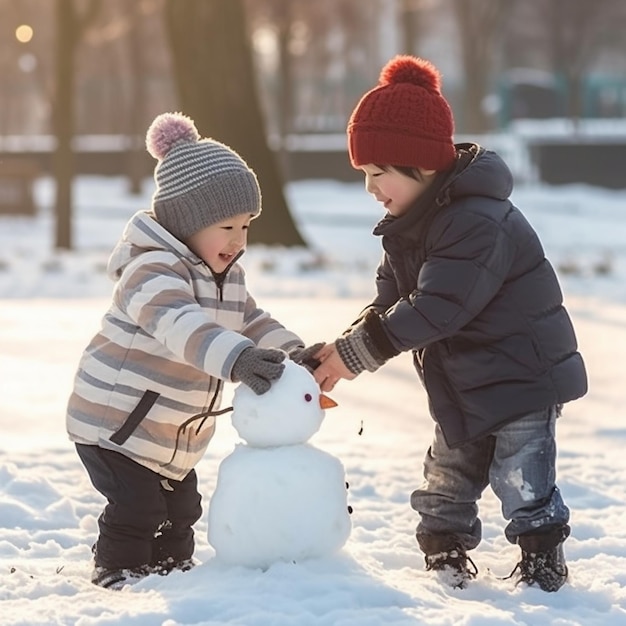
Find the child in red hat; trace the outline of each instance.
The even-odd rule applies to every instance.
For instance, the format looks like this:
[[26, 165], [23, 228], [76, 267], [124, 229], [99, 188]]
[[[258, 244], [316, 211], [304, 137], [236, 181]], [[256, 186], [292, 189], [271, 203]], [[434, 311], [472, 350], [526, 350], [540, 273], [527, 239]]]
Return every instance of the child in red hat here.
[[498, 155], [475, 144], [453, 144], [453, 115], [441, 92], [439, 71], [429, 62], [410, 56], [396, 56], [382, 70], [378, 85], [362, 97], [348, 123], [350, 163], [365, 174], [366, 190], [385, 206], [386, 213], [373, 232], [382, 238], [384, 253], [376, 274], [377, 294], [349, 329], [315, 356], [322, 362], [314, 374], [323, 391], [331, 390], [339, 378], [352, 379], [365, 370], [372, 372], [401, 352], [412, 352], [415, 368], [426, 389], [435, 426], [434, 439], [426, 455], [423, 484], [411, 494], [411, 504], [420, 516], [416, 534], [428, 570], [435, 570], [451, 586], [464, 588], [477, 571], [467, 552], [480, 544], [481, 530], [477, 501], [488, 484], [499, 499], [507, 522], [505, 538], [521, 547], [521, 559], [513, 572], [518, 580], [550, 592], [558, 590], [568, 578], [562, 544], [569, 534], [569, 512], [555, 483], [555, 424], [563, 403], [582, 397], [587, 391], [586, 373], [556, 275], [533, 228], [509, 199], [513, 185], [511, 172]]

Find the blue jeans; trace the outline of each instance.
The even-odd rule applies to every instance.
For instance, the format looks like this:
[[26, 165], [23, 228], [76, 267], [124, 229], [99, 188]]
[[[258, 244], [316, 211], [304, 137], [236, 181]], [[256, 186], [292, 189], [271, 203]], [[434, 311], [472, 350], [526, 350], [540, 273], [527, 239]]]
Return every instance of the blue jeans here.
[[501, 503], [503, 518], [510, 520], [504, 531], [508, 541], [515, 544], [519, 535], [536, 532], [568, 523], [569, 510], [563, 501], [555, 480], [556, 445], [555, 438], [556, 406], [527, 415], [512, 422], [490, 435], [452, 450], [446, 445], [440, 427], [436, 426], [434, 440], [426, 455], [424, 470], [425, 483], [411, 495], [411, 506], [422, 516], [417, 528], [417, 538], [432, 535], [451, 535], [468, 550], [476, 547], [481, 539], [481, 524], [478, 514], [477, 502], [485, 488], [490, 485]]

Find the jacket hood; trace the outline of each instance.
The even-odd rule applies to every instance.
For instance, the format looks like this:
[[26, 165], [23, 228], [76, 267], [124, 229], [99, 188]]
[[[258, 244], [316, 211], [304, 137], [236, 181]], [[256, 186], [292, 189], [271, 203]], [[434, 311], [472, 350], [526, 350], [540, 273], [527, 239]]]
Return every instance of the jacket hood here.
[[476, 144], [456, 144], [457, 158], [455, 164], [450, 170], [439, 172], [434, 182], [415, 202], [405, 215], [396, 218], [389, 213], [378, 223], [373, 232], [374, 235], [398, 235], [402, 238], [411, 240], [421, 237], [421, 233], [415, 231], [416, 227], [431, 219], [438, 210], [463, 197], [482, 196], [505, 201], [513, 190], [513, 177], [508, 167], [496, 153], [485, 149]]
[[203, 262], [200, 258], [190, 251], [188, 247], [170, 233], [157, 222], [153, 214], [149, 211], [139, 211], [128, 221], [120, 239], [114, 248], [108, 260], [107, 273], [112, 280], [117, 281], [128, 264], [139, 255], [146, 252], [163, 251], [171, 253], [179, 257], [184, 257], [194, 264], [199, 264]]
[[[457, 163], [448, 182], [442, 190], [442, 194], [449, 194], [451, 199], [457, 199], [467, 196], [483, 196], [501, 200], [508, 199], [513, 189], [513, 177], [511, 171], [499, 155], [474, 144], [457, 144]], [[441, 197], [437, 197], [439, 204], [444, 204]]]

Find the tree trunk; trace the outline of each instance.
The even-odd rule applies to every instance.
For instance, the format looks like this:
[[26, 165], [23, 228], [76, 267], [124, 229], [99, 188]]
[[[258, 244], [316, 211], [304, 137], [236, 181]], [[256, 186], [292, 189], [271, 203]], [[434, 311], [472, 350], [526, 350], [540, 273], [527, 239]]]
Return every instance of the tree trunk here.
[[55, 93], [53, 107], [53, 125], [56, 138], [56, 147], [53, 157], [53, 171], [56, 184], [55, 207], [56, 222], [55, 247], [61, 249], [72, 249], [72, 181], [74, 169], [72, 142], [74, 118], [74, 50], [76, 38], [76, 27], [73, 0], [56, 0], [55, 86]]
[[305, 245], [289, 212], [276, 157], [268, 146], [265, 124], [257, 91], [253, 59], [241, 0], [165, 0], [165, 24], [170, 44], [175, 78], [183, 112], [194, 120], [201, 135], [223, 142], [237, 151], [257, 174], [262, 191], [264, 212], [250, 231], [250, 242], [290, 246]]
[[128, 125], [128, 135], [130, 142], [128, 153], [128, 171], [129, 193], [139, 195], [142, 189], [142, 181], [145, 174], [145, 135], [146, 87], [146, 65], [144, 61], [144, 51], [145, 45], [141, 23], [143, 17], [136, 2], [131, 2], [127, 8], [131, 22], [131, 29], [127, 38], [129, 63], [131, 76], [130, 97], [128, 105], [129, 116]]
[[55, 248], [69, 250], [73, 248], [72, 227], [72, 216], [73, 206], [72, 185], [75, 169], [72, 143], [74, 132], [75, 106], [74, 94], [75, 76], [75, 53], [82, 33], [87, 25], [96, 15], [100, 6], [100, 0], [92, 0], [83, 15], [79, 16], [73, 0], [56, 0], [55, 84], [55, 91], [52, 108], [53, 128], [57, 144], [52, 159], [52, 168], [56, 183], [55, 208], [56, 221]]
[[293, 87], [291, 54], [289, 48], [292, 19], [289, 1], [282, 3], [280, 14], [276, 17], [277, 27], [278, 51], [278, 87], [277, 91], [278, 119], [278, 127], [280, 139], [279, 156], [279, 161], [283, 178], [288, 179], [290, 174], [289, 167], [289, 157], [287, 139], [292, 130], [294, 109], [293, 103], [294, 93]]
[[401, 5], [401, 12], [402, 16], [401, 21], [402, 28], [403, 50], [404, 54], [419, 56], [420, 22], [420, 8], [419, 3], [414, 0], [402, 0]]
[[461, 44], [461, 51], [465, 85], [463, 97], [462, 119], [464, 133], [481, 133], [489, 130], [489, 124], [482, 105], [488, 90], [492, 59], [494, 55], [494, 46], [500, 31], [507, 8], [507, 0], [475, 0], [471, 2], [464, 0], [454, 0], [454, 7]]

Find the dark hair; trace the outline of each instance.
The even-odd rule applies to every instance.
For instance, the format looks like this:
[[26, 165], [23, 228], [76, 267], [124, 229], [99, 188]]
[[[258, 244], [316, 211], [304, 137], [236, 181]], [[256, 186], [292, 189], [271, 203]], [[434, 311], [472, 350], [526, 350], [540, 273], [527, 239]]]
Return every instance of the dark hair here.
[[376, 164], [376, 167], [386, 172], [387, 172], [391, 169], [394, 169], [407, 177], [412, 178], [420, 182], [424, 182], [424, 178], [421, 173], [419, 169], [408, 166], [381, 165], [380, 165]]

